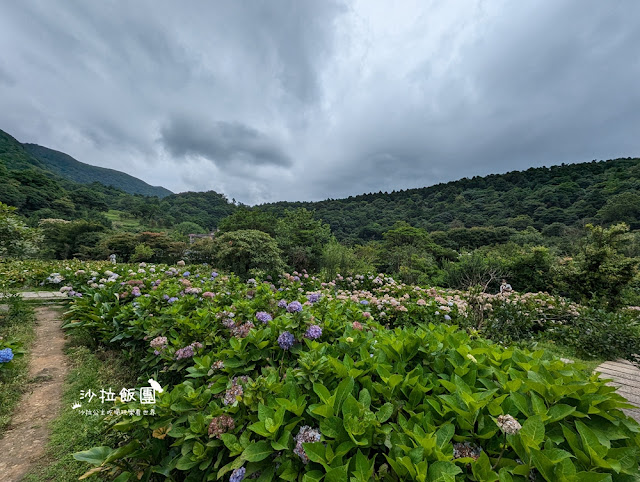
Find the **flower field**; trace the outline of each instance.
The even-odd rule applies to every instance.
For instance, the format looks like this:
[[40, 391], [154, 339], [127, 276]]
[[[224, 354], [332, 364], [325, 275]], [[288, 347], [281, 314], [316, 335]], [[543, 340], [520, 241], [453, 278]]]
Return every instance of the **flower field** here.
[[[466, 294], [404, 285], [382, 275], [339, 276], [327, 283], [305, 273], [286, 274], [277, 279], [251, 279], [246, 282], [204, 266], [162, 266], [59, 263], [55, 265], [4, 267], [21, 273], [24, 284], [62, 287], [73, 299], [66, 315], [65, 330], [83, 335], [131, 360], [139, 370], [140, 387], [153, 377], [164, 389], [156, 394], [155, 415], [145, 415], [147, 405], [117, 397], [110, 414], [95, 421], [120, 434], [120, 445], [95, 447], [75, 457], [89, 463], [87, 476], [99, 475], [108, 480], [239, 480], [362, 481], [377, 480], [576, 481], [637, 480], [640, 457], [640, 426], [620, 411], [629, 405], [614, 390], [576, 364], [568, 365], [542, 351], [533, 352], [496, 344], [461, 326], [469, 327], [478, 303]], [[483, 295], [482, 306], [487, 313], [503, 312], [541, 330], [553, 329], [580, 315], [581, 307], [544, 294]]]

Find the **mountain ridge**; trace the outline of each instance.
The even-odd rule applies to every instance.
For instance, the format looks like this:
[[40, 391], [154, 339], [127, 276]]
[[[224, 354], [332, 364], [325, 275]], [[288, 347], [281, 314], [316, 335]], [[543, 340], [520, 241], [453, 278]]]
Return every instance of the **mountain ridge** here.
[[23, 170], [35, 168], [57, 175], [61, 178], [81, 184], [90, 184], [94, 182], [98, 182], [108, 187], [112, 186], [131, 194], [139, 194], [147, 196], [156, 196], [161, 198], [173, 194], [173, 192], [161, 186], [153, 186], [138, 178], [118, 170], [95, 166], [79, 161], [66, 153], [32, 143], [22, 143], [5, 131], [0, 129], [0, 155], [6, 168], [12, 170]]

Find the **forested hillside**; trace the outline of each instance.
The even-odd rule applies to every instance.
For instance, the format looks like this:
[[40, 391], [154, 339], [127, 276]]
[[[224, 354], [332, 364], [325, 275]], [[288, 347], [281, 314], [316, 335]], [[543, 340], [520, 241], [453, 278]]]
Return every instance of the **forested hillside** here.
[[383, 240], [384, 234], [401, 221], [430, 232], [434, 242], [446, 249], [461, 250], [510, 242], [540, 244], [546, 239], [570, 243], [568, 234], [588, 223], [607, 225], [624, 222], [633, 230], [640, 229], [640, 158], [630, 158], [538, 168], [460, 180], [428, 187], [385, 193], [381, 192], [315, 202], [277, 202], [240, 210], [222, 194], [213, 191], [172, 194], [162, 198], [130, 194], [121, 189], [98, 183], [80, 184], [90, 180], [90, 173], [107, 172], [112, 179], [137, 182], [150, 188], [147, 184], [121, 173], [85, 165], [62, 153], [38, 146], [22, 144], [0, 130], [0, 202], [13, 206], [35, 226], [43, 219], [82, 220], [97, 224], [108, 230], [140, 232], [145, 231], [175, 231], [180, 236], [190, 233], [205, 233], [222, 226], [223, 231], [242, 229], [257, 229], [273, 236], [277, 220], [284, 218], [288, 209], [307, 208], [316, 219], [329, 225], [334, 236], [348, 245]]
[[381, 192], [315, 202], [280, 202], [262, 205], [258, 208], [280, 216], [286, 209], [303, 207], [315, 211], [316, 217], [328, 223], [338, 239], [351, 241], [381, 239], [383, 233], [398, 221], [405, 221], [412, 225], [432, 231], [446, 231], [451, 229], [494, 226], [523, 230], [531, 226], [544, 233], [553, 234], [566, 226], [579, 226], [589, 222], [604, 223], [624, 221], [634, 229], [640, 228], [640, 158], [627, 158], [614, 160], [545, 167], [461, 180], [418, 189], [412, 189], [385, 193]]
[[41, 162], [44, 168], [53, 172], [66, 179], [83, 184], [89, 184], [95, 182], [99, 182], [107, 186], [113, 186], [131, 194], [141, 194], [147, 196], [164, 197], [173, 193], [162, 186], [152, 186], [143, 181], [125, 173], [115, 170], [89, 165], [78, 161], [67, 154], [34, 144], [23, 144], [26, 151], [34, 158]]
[[[18, 208], [19, 213], [30, 219], [30, 224], [35, 225], [40, 219], [51, 218], [71, 220], [81, 219], [98, 223], [106, 227], [111, 227], [111, 219], [119, 213], [137, 220], [139, 228], [167, 229], [181, 223], [193, 223], [199, 226], [190, 225], [194, 232], [204, 232], [215, 228], [220, 220], [232, 213], [235, 207], [224, 195], [211, 191], [206, 192], [173, 194], [166, 189], [153, 187], [131, 176], [117, 171], [90, 166], [79, 162], [63, 153], [32, 144], [23, 144], [5, 132], [0, 130], [0, 202]], [[154, 192], [161, 196], [147, 196], [129, 193], [140, 190]], [[117, 213], [106, 216], [108, 210]]]
[[162, 197], [172, 194], [167, 188], [152, 186], [141, 180], [127, 174], [114, 170], [89, 165], [78, 161], [67, 154], [34, 144], [23, 144], [4, 131], [0, 130], [0, 161], [6, 169], [16, 171], [38, 168], [46, 172], [50, 177], [82, 184], [91, 184], [97, 181], [105, 186], [111, 186], [128, 193]]

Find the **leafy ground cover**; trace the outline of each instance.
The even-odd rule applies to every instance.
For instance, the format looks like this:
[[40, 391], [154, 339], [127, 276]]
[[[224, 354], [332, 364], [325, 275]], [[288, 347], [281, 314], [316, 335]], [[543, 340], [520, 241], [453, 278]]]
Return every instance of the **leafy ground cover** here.
[[[120, 480], [278, 480], [636, 480], [640, 455], [640, 427], [619, 410], [627, 406], [622, 397], [578, 364], [567, 365], [549, 353], [499, 345], [483, 338], [478, 331], [458, 329], [476, 322], [474, 305], [464, 295], [404, 285], [384, 276], [338, 277], [324, 284], [305, 273], [245, 282], [203, 266], [171, 268], [145, 265], [73, 274], [66, 278], [73, 301], [66, 327], [72, 333], [87, 333], [96, 345], [119, 351], [139, 372], [141, 384], [153, 376], [165, 390], [156, 394], [155, 415], [146, 414], [140, 401], [124, 402], [117, 397], [112, 414], [105, 417], [106, 426], [120, 437], [117, 445], [104, 443], [75, 455], [76, 459], [93, 464], [90, 473]], [[564, 326], [580, 315], [581, 307], [546, 301], [531, 314], [541, 328]], [[534, 300], [547, 295], [527, 295]]]
[[7, 295], [4, 299], [0, 301], [0, 305], [6, 302], [6, 310], [0, 310], [0, 436], [9, 423], [12, 412], [25, 388], [28, 382], [28, 371], [27, 360], [24, 356], [26, 350], [33, 339], [33, 330], [34, 314], [33, 309], [18, 296]]
[[[139, 376], [139, 386], [152, 376], [162, 384], [153, 415], [145, 415], [142, 404], [117, 398], [111, 414], [101, 420], [82, 421], [69, 409], [55, 429], [56, 457], [68, 461], [70, 451], [77, 450], [74, 477], [85, 461], [96, 466], [86, 474], [121, 480], [203, 480], [255, 478], [261, 480], [536, 480], [634, 480], [640, 455], [638, 425], [623, 415], [624, 400], [589, 373], [594, 366], [566, 365], [553, 355], [579, 352], [566, 335], [574, 332], [577, 346], [595, 344], [602, 332], [622, 331], [621, 342], [636, 337], [637, 312], [607, 314], [622, 317], [603, 331], [600, 313], [543, 293], [492, 295], [450, 291], [406, 285], [382, 275], [339, 276], [326, 283], [304, 273], [247, 282], [217, 273], [206, 266], [182, 267], [69, 262], [13, 262], [1, 266], [5, 276], [22, 275], [17, 284], [60, 288], [75, 300], [68, 314], [67, 330], [94, 349], [119, 354]], [[64, 464], [56, 463], [38, 473], [62, 474]], [[538, 344], [546, 349], [534, 351], [514, 347]], [[87, 437], [68, 437], [75, 431]]]

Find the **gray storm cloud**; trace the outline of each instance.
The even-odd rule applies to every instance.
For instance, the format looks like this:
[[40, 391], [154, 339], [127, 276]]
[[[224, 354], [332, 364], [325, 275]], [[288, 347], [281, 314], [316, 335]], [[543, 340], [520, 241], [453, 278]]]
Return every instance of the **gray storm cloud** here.
[[276, 143], [264, 134], [255, 129], [240, 123], [219, 121], [212, 122], [190, 121], [186, 119], [175, 118], [162, 128], [160, 141], [171, 154], [176, 157], [200, 156], [211, 161], [221, 168], [233, 163], [238, 162], [257, 166], [262, 165], [269, 165], [290, 166], [292, 162]]
[[640, 75], [639, 30], [640, 2], [497, 0], [459, 3], [404, 0], [394, 3], [369, 0], [342, 1], [282, 0], [268, 1], [195, 1], [181, 4], [160, 0], [86, 2], [77, 0], [28, 0], [0, 3], [0, 127], [24, 142], [35, 142], [70, 154], [83, 162], [118, 169], [174, 191], [213, 189], [246, 203], [285, 200], [313, 200], [423, 186], [464, 177], [558, 163], [640, 155], [640, 90], [635, 86]]

